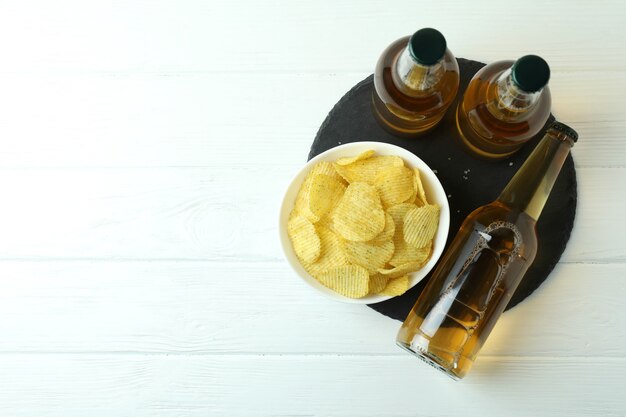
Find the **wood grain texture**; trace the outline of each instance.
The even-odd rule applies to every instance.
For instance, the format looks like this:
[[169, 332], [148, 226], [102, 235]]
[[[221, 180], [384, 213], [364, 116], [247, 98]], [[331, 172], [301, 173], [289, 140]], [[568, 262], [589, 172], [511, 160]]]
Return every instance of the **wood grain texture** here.
[[[158, 75], [126, 74], [117, 75], [83, 74], [6, 75], [0, 78], [0, 88], [9, 100], [0, 100], [0, 127], [4, 141], [0, 159], [0, 168], [51, 167], [203, 167], [236, 164], [301, 166], [320, 124], [333, 106], [352, 86], [369, 75], [371, 70], [357, 73], [343, 74], [213, 74]], [[626, 143], [623, 139], [626, 121], [622, 106], [622, 87], [626, 87], [626, 73], [606, 74], [554, 71], [550, 85], [554, 99], [554, 112], [558, 119], [570, 124], [579, 131], [581, 138], [573, 152], [577, 166], [626, 167]], [[294, 99], [294, 90], [301, 99]]]
[[[472, 416], [501, 416], [504, 409], [507, 416], [520, 417], [587, 416], [620, 417], [626, 407], [626, 400], [620, 390], [626, 365], [622, 358], [600, 358], [587, 360], [551, 358], [480, 358], [472, 372], [462, 383], [455, 382], [408, 355], [395, 357], [309, 356], [299, 357], [244, 355], [237, 356], [141, 355], [29, 355], [0, 355], [0, 414], [15, 417], [27, 417], [44, 413], [49, 417], [64, 417], [71, 415], [143, 417], [148, 416], [209, 417], [278, 416], [421, 416], [425, 417]], [[520, 401], [521, 395], [532, 400]]]
[[426, 26], [436, 27], [444, 33], [451, 49], [456, 55], [486, 62], [534, 53], [544, 56], [555, 70], [598, 72], [599, 67], [612, 71], [626, 70], [623, 47], [625, 10], [622, 2], [605, 0], [597, 4], [532, 1], [520, 3], [488, 2], [477, 4], [461, 0], [421, 3], [417, 6], [409, 0], [395, 2], [393, 8], [384, 0], [369, 1], [365, 4], [327, 0], [312, 2], [274, 1], [261, 4], [245, 0], [210, 2], [198, 0], [183, 3], [166, 0], [114, 3], [102, 1], [85, 3], [78, 0], [64, 0], [59, 2], [20, 2], [4, 6], [0, 22], [0, 36], [4, 39], [20, 39], [5, 46], [2, 72], [60, 72], [69, 73], [92, 72], [183, 72], [235, 70], [244, 72], [369, 71], [382, 50], [393, 40]]
[[[247, 354], [406, 355], [393, 343], [400, 324], [361, 306], [337, 303], [316, 294], [282, 263], [146, 262], [0, 262], [0, 318], [0, 353], [24, 352], [75, 353], [120, 352], [211, 355]], [[626, 285], [622, 278], [626, 273], [626, 265], [593, 265], [565, 264], [559, 266], [539, 290], [523, 303], [504, 315], [482, 351], [482, 356], [578, 357], [626, 357], [626, 324], [614, 313], [620, 310]]]

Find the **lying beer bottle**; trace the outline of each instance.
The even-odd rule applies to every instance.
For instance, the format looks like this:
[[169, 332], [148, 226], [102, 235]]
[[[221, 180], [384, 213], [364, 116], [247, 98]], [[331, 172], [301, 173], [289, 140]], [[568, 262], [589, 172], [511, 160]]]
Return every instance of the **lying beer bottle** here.
[[564, 162], [578, 136], [574, 129], [557, 122], [552, 124], [543, 138], [500, 195], [496, 201], [477, 209], [467, 217], [402, 326], [397, 337], [397, 344], [455, 379], [463, 378], [471, 367], [480, 349], [504, 310], [525, 273], [533, 261], [537, 250], [536, 224]]

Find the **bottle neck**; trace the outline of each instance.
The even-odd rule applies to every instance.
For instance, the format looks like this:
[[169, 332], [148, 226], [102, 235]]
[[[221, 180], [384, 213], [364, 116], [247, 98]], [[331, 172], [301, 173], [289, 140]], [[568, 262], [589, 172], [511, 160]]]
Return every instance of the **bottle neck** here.
[[549, 130], [499, 196], [498, 200], [511, 208], [521, 210], [536, 221], [539, 217], [549, 196], [554, 184], [574, 142], [572, 138], [560, 131], [549, 129]]
[[510, 120], [514, 119], [520, 115], [526, 113], [534, 107], [539, 100], [542, 90], [530, 93], [519, 88], [513, 80], [511, 67], [502, 73], [497, 79], [494, 86], [495, 90], [491, 100], [488, 101], [487, 108], [496, 118], [503, 120]]
[[392, 71], [392, 78], [397, 88], [404, 93], [411, 96], [417, 96], [432, 89], [443, 77], [445, 73], [443, 58], [432, 65], [422, 65], [415, 61], [411, 55], [407, 46], [399, 55], [395, 65], [395, 71]]

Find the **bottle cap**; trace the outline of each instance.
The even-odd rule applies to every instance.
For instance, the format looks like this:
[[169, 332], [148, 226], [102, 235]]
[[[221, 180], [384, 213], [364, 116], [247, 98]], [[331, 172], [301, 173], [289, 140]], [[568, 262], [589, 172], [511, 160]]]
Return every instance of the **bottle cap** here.
[[514, 64], [512, 68], [512, 81], [521, 89], [530, 93], [539, 91], [547, 84], [550, 77], [550, 69], [546, 61], [540, 57], [535, 55], [527, 55], [518, 59]]
[[570, 137], [573, 141], [573, 142], [577, 142], [578, 138], [578, 133], [573, 129], [567, 125], [563, 123], [559, 122], [553, 122], [549, 127], [549, 129], [553, 129], [563, 133]]
[[416, 62], [423, 65], [432, 65], [439, 61], [444, 56], [447, 46], [444, 36], [438, 31], [432, 28], [423, 28], [414, 33], [409, 40], [409, 53]]

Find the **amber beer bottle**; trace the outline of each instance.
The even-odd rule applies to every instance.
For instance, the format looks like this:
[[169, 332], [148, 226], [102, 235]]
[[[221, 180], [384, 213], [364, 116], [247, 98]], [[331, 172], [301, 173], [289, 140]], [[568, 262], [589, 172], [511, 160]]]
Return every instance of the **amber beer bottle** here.
[[397, 337], [397, 344], [455, 379], [463, 378], [471, 367], [480, 349], [502, 313], [526, 271], [532, 263], [537, 250], [536, 222], [540, 215], [563, 164], [577, 138], [577, 133], [566, 125], [556, 122], [550, 128], [534, 150], [500, 195], [496, 201], [477, 209], [467, 217], [402, 326]]
[[412, 138], [428, 131], [437, 125], [455, 98], [459, 85], [459, 68], [455, 58], [448, 48], [444, 37], [437, 29], [425, 28], [419, 30], [409, 37], [404, 37], [391, 44], [380, 56], [374, 73], [374, 88], [372, 94], [372, 111], [381, 126], [394, 135]]
[[518, 150], [529, 140], [541, 131], [550, 115], [551, 97], [547, 84], [550, 76], [549, 66], [543, 58], [533, 55], [527, 55], [515, 61], [498, 61], [485, 66], [472, 78], [457, 108], [457, 126], [462, 142], [470, 153], [483, 159], [504, 159]]

